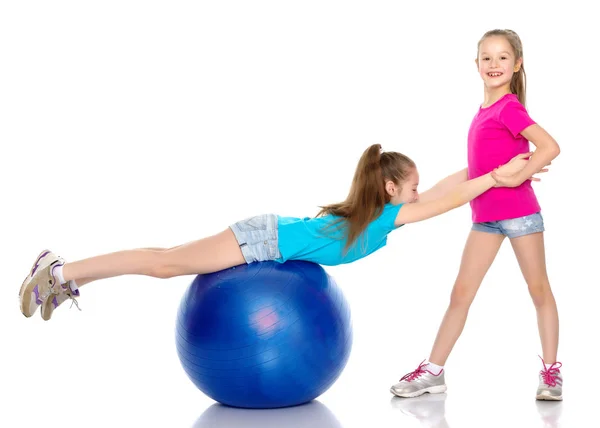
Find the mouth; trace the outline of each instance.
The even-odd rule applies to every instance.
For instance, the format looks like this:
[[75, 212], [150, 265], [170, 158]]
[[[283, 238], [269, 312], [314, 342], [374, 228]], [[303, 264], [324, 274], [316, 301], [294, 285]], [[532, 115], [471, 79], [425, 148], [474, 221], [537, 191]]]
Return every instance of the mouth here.
[[501, 72], [490, 72], [488, 73], [487, 73], [489, 77], [499, 77], [503, 75], [503, 73]]

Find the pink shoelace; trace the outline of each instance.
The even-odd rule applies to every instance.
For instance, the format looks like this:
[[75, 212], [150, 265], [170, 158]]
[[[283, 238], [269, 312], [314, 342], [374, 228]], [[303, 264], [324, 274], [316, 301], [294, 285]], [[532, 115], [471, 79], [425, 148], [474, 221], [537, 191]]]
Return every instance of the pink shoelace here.
[[553, 363], [549, 368], [546, 368], [546, 365], [542, 357], [539, 358], [542, 360], [543, 366], [543, 370], [540, 371], [541, 376], [542, 375], [544, 383], [550, 387], [555, 387], [557, 384], [557, 377], [560, 373], [560, 368], [562, 365], [562, 363], [558, 362]]
[[427, 372], [428, 371], [422, 369], [427, 364], [423, 364], [425, 360], [423, 360], [419, 365], [416, 370], [412, 371], [413, 372], [408, 373], [401, 378], [400, 381], [405, 381], [410, 382], [416, 379]]

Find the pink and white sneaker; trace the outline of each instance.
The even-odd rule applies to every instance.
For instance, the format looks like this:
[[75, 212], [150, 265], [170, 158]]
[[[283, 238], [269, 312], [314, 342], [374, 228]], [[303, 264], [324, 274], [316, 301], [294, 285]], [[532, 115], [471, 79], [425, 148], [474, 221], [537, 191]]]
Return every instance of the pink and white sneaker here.
[[560, 370], [562, 363], [556, 362], [551, 365], [547, 369], [543, 358], [541, 358], [543, 365], [543, 370], [540, 371], [539, 376], [539, 384], [536, 395], [536, 400], [549, 400], [558, 401], [562, 400], [562, 391], [563, 379]]
[[426, 369], [426, 364], [423, 365], [424, 359], [415, 370], [407, 374], [400, 379], [399, 383], [397, 383], [390, 388], [390, 392], [399, 397], [410, 398], [419, 396], [426, 393], [436, 394], [445, 392], [447, 389], [444, 378], [444, 368], [437, 375]]

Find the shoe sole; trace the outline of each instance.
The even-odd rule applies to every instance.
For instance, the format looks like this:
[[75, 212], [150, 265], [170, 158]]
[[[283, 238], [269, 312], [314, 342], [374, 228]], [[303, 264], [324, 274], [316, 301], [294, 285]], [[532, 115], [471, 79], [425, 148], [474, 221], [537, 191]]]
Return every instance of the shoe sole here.
[[26, 314], [26, 308], [30, 307], [31, 291], [26, 294], [27, 287], [31, 282], [35, 273], [39, 270], [47, 268], [52, 262], [52, 257], [47, 263], [44, 259], [47, 255], [51, 254], [51, 250], [43, 250], [38, 256], [35, 263], [32, 266], [29, 273], [22, 284], [19, 294], [20, 300], [20, 309], [24, 316], [29, 317], [33, 316], [35, 312], [29, 315]]
[[394, 391], [392, 387], [390, 390], [391, 393], [398, 397], [407, 398], [412, 398], [417, 397], [426, 393], [434, 394], [443, 393], [447, 390], [447, 385], [442, 385], [440, 386], [435, 386], [416, 391], [412, 393], [408, 394], [399, 394]]
[[537, 395], [536, 398], [536, 400], [543, 401], [562, 401], [562, 395], [560, 396], [555, 396], [541, 395]]

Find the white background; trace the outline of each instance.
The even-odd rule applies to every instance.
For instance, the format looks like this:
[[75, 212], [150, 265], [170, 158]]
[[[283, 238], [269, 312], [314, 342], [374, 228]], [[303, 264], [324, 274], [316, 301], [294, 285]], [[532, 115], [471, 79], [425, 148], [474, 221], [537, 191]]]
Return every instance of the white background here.
[[[599, 71], [597, 17], [590, 2], [570, 2], [231, 1], [3, 1], [0, 7], [0, 96], [2, 285], [0, 289], [0, 426], [140, 426], [183, 427], [257, 426], [339, 427], [386, 426], [516, 427], [597, 426], [596, 400], [598, 371], [598, 258], [597, 183]], [[180, 297], [193, 277], [166, 280], [124, 276], [83, 287], [79, 310], [61, 307], [50, 322], [22, 317], [18, 308], [18, 288], [39, 251], [47, 247], [70, 260], [134, 247], [173, 246], [218, 232], [245, 216], [268, 212], [297, 216], [313, 216], [320, 205], [345, 199], [358, 157], [373, 142], [407, 154], [419, 164], [422, 192], [443, 177], [466, 166], [466, 132], [484, 93], [474, 62], [479, 36], [493, 27], [517, 30], [524, 44], [529, 114], [556, 138], [563, 152], [535, 187], [545, 216], [548, 271], [559, 308], [561, 327], [559, 358], [564, 364], [565, 402], [558, 406], [536, 405], [534, 398], [541, 355], [534, 308], [508, 242], [504, 244], [471, 309], [467, 325], [447, 364], [447, 402], [390, 400], [389, 386], [428, 356], [451, 291], [470, 224], [469, 206], [393, 233], [386, 248], [355, 264], [327, 269], [343, 288], [353, 310], [354, 346], [350, 360], [340, 379], [314, 405], [294, 410], [246, 413], [217, 407], [189, 382], [179, 363], [174, 344], [174, 322]]]

